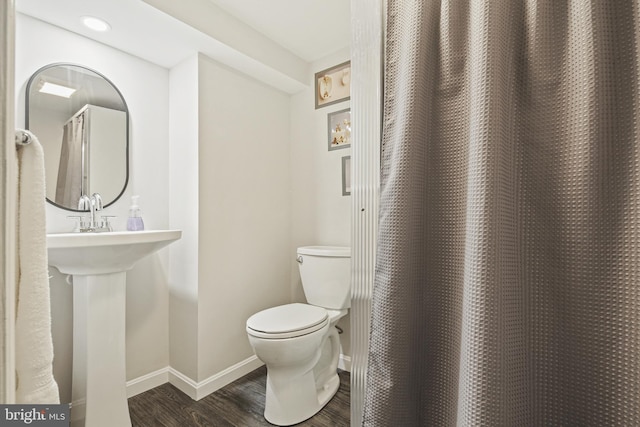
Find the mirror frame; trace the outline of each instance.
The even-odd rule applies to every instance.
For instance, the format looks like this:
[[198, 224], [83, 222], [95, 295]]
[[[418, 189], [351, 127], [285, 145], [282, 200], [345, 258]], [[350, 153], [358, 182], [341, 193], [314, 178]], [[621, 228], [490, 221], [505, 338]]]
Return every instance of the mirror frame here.
[[[29, 130], [29, 108], [30, 104], [29, 100], [31, 87], [35, 80], [36, 76], [47, 69], [62, 66], [70, 66], [84, 69], [91, 72], [104, 79], [107, 83], [111, 85], [116, 92], [120, 97], [124, 106], [126, 115], [126, 138], [125, 179], [123, 187], [119, 194], [111, 201], [105, 204], [104, 208], [111, 206], [119, 200], [127, 189], [130, 173], [129, 169], [130, 165], [130, 112], [128, 106], [124, 97], [116, 85], [103, 74], [91, 68], [79, 64], [63, 62], [49, 64], [42, 67], [35, 71], [28, 80], [25, 91], [25, 129]], [[51, 200], [47, 196], [46, 201], [51, 204], [61, 209], [73, 212], [89, 212], [86, 210], [72, 209], [58, 204]]]

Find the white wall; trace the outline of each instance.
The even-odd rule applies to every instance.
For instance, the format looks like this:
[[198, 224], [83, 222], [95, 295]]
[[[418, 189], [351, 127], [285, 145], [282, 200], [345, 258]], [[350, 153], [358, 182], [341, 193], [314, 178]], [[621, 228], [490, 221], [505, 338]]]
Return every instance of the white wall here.
[[118, 110], [92, 105], [85, 111], [89, 118], [89, 140], [91, 144], [89, 163], [89, 189], [98, 189], [103, 200], [113, 200], [119, 195], [125, 185], [126, 169], [126, 164], [123, 160], [128, 152], [124, 142], [126, 134], [126, 112]]
[[198, 55], [194, 55], [171, 69], [170, 74], [170, 187], [170, 227], [183, 230], [182, 239], [173, 244], [170, 260], [169, 331], [170, 353], [170, 366], [192, 379], [197, 379], [198, 317], [198, 293], [199, 209], [199, 179], [198, 158], [199, 154], [198, 79]]
[[[254, 356], [245, 329], [246, 318], [267, 307], [288, 303], [290, 296], [288, 247], [290, 242], [289, 96], [200, 54], [187, 59], [170, 71], [170, 128], [171, 174], [170, 226], [183, 229], [183, 239], [175, 245], [171, 255], [170, 314], [170, 363], [172, 368], [188, 378], [192, 387], [222, 373], [229, 368]], [[190, 395], [199, 395], [186, 387]]]
[[199, 381], [254, 355], [245, 330], [246, 319], [259, 310], [290, 302], [289, 268], [293, 258], [289, 257], [291, 205], [289, 166], [289, 96], [249, 77], [238, 73], [202, 55], [199, 64], [199, 115], [200, 119], [199, 152], [200, 188], [199, 301]]
[[[106, 75], [121, 91], [129, 107], [131, 116], [130, 180], [124, 197], [104, 211], [104, 215], [116, 215], [115, 229], [125, 229], [130, 195], [139, 194], [146, 229], [168, 228], [169, 222], [168, 205], [169, 197], [167, 189], [169, 185], [168, 93], [169, 77], [167, 70], [117, 50], [18, 13], [16, 33], [16, 127], [24, 127], [24, 92], [29, 77], [42, 66], [57, 62], [68, 62], [86, 66]], [[127, 275], [127, 312], [126, 346], [127, 379], [133, 379], [168, 365], [168, 248], [143, 260]], [[68, 402], [71, 396], [72, 322], [71, 288], [55, 269], [51, 268], [52, 325], [54, 340], [54, 374], [60, 386], [62, 402]], [[72, 213], [47, 204], [47, 232], [71, 231], [74, 224], [65, 217]]]
[[[327, 117], [328, 113], [348, 108], [351, 102], [347, 101], [315, 109], [314, 73], [349, 60], [351, 52], [347, 49], [321, 59], [312, 64], [309, 76], [309, 88], [291, 97], [290, 115], [291, 119], [291, 145], [292, 221], [291, 226], [292, 234], [289, 255], [294, 260], [297, 247], [307, 245], [331, 245], [350, 246], [350, 222], [351, 196], [342, 196], [342, 156], [351, 156], [351, 148], [328, 151], [328, 130]], [[305, 301], [296, 262], [291, 265], [290, 274], [292, 301]], [[337, 324], [345, 331], [340, 337], [344, 355], [350, 356], [350, 339], [349, 314]]]

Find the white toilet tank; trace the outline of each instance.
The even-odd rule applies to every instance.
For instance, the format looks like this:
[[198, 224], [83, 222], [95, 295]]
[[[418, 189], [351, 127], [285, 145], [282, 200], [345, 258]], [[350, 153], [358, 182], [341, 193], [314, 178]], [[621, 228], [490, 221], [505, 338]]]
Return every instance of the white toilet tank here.
[[297, 248], [297, 259], [303, 287], [308, 304], [331, 309], [343, 309], [350, 308], [350, 256], [351, 252], [349, 247], [323, 246], [306, 246]]

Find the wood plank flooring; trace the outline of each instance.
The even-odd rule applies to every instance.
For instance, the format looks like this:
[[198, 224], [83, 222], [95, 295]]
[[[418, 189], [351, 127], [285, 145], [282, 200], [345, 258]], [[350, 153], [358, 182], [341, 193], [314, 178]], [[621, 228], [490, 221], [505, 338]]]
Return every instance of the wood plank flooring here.
[[[263, 366], [197, 402], [193, 400], [169, 383], [165, 384], [129, 399], [129, 407], [133, 427], [202, 427], [206, 426], [219, 427], [240, 427], [271, 426], [263, 417], [266, 381], [266, 368]], [[330, 402], [317, 414], [312, 418], [297, 425], [299, 426], [320, 427], [347, 427], [350, 423], [350, 372], [340, 371], [340, 389]]]

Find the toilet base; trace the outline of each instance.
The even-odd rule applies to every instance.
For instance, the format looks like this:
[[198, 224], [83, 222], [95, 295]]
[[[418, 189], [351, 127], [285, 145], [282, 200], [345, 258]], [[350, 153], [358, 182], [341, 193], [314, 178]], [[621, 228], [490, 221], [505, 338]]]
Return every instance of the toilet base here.
[[[267, 386], [264, 417], [269, 423], [279, 426], [288, 426], [300, 423], [314, 416], [325, 406], [338, 391], [341, 382], [337, 373], [327, 381], [321, 390], [316, 390], [313, 370], [297, 379], [288, 379], [287, 384], [279, 384], [268, 372], [267, 379]], [[295, 399], [296, 405], [291, 405], [291, 399]], [[286, 403], [285, 408], [281, 403]]]
[[332, 325], [324, 337], [323, 341], [313, 358], [306, 363], [306, 369], [296, 372], [287, 366], [267, 366], [267, 384], [264, 416], [266, 420], [273, 424], [281, 426], [287, 426], [299, 423], [310, 418], [320, 411], [331, 399], [336, 393], [340, 384], [340, 380], [337, 371], [340, 344], [337, 329]]

